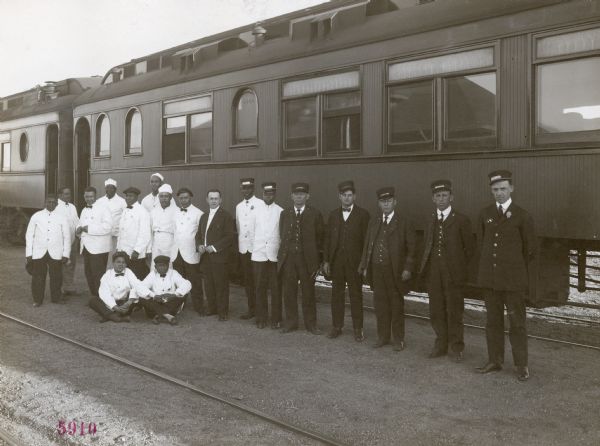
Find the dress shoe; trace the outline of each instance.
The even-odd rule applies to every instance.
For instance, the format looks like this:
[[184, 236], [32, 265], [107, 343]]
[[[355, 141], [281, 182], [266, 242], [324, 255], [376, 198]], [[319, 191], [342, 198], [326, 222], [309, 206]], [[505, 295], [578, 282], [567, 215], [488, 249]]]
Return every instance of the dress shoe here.
[[207, 315], [205, 310], [203, 309], [198, 309], [200, 310], [196, 310], [197, 314], [202, 317]]
[[218, 314], [217, 311], [207, 311], [205, 314], [205, 316], [213, 316]]
[[79, 296], [80, 294], [81, 293], [75, 290], [65, 290], [64, 292], [63, 290], [63, 295], [68, 296]]
[[331, 339], [334, 339], [338, 337], [342, 334], [342, 330], [343, 329], [334, 327], [328, 332], [327, 337]]
[[463, 362], [464, 356], [463, 352], [461, 351], [457, 351], [459, 352], [451, 352], [449, 356], [451, 360], [457, 363], [459, 363]]
[[262, 329], [264, 329], [266, 327], [266, 323], [261, 321], [262, 322], [257, 322], [257, 328]]
[[169, 324], [175, 326], [179, 324], [178, 319], [174, 316], [168, 320]]
[[486, 374], [488, 373], [502, 370], [502, 365], [496, 363], [490, 362], [483, 366], [477, 368], [478, 372], [482, 374]]
[[280, 332], [284, 334], [292, 332], [297, 330], [297, 327], [284, 327]]
[[33, 305], [33, 307], [40, 307], [41, 305], [42, 304], [38, 302], [34, 302]]
[[523, 382], [528, 380], [530, 376], [529, 371], [527, 366], [518, 366], [515, 368], [515, 372], [518, 380]]
[[361, 329], [354, 329], [354, 338], [356, 342], [361, 342], [365, 339], [364, 337], [363, 330]]
[[277, 329], [281, 328], [281, 326], [280, 322], [272, 322], [271, 325], [271, 329]]
[[221, 321], [228, 321], [229, 317], [226, 315], [219, 315], [218, 320]]
[[373, 348], [380, 348], [388, 344], [389, 344], [389, 340], [378, 339], [376, 343], [374, 345], [373, 343]]
[[152, 323], [156, 325], [159, 325], [160, 323], [160, 319], [158, 315], [155, 315], [152, 319]]
[[315, 327], [311, 327], [306, 329], [307, 332], [312, 334], [315, 335], [321, 335], [322, 333], [323, 332], [319, 329]]
[[435, 358], [442, 357], [440, 356], [445, 356], [447, 353], [448, 352], [435, 348], [430, 352], [430, 353], [428, 357], [432, 359]]
[[251, 319], [255, 317], [255, 314], [252, 312], [248, 312], [243, 314], [240, 316], [240, 319], [245, 320]]
[[111, 313], [108, 317], [109, 320], [115, 322], [119, 323], [122, 322], [121, 316], [119, 314], [115, 313]]
[[129, 316], [127, 315], [121, 315], [120, 317], [120, 321], [123, 322], [131, 322], [131, 320]]
[[398, 341], [400, 342], [395, 342], [393, 348], [394, 351], [398, 351], [399, 352], [404, 350], [405, 349], [405, 345], [404, 341]]

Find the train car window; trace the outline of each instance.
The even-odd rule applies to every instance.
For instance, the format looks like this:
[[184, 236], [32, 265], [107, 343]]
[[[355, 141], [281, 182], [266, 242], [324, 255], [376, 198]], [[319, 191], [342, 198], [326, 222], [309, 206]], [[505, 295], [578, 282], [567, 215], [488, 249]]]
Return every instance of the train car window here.
[[247, 89], [239, 93], [234, 100], [234, 144], [248, 144], [257, 143], [258, 119], [258, 101], [255, 93], [251, 89]]
[[360, 129], [361, 125], [360, 119], [361, 101], [360, 91], [346, 93], [330, 94], [325, 96], [325, 103], [323, 107], [323, 151], [327, 154], [335, 154], [352, 152], [356, 152], [360, 150], [361, 133]]
[[136, 75], [143, 74], [147, 72], [147, 61], [142, 61], [135, 64], [135, 73]]
[[172, 102], [168, 102], [164, 104], [164, 115], [180, 115], [192, 112], [203, 111], [207, 111], [211, 110], [212, 106], [212, 98], [209, 96], [202, 97]]
[[136, 109], [131, 109], [126, 116], [126, 148], [125, 153], [130, 155], [135, 154], [142, 154], [142, 122], [141, 113]]
[[535, 139], [536, 144], [589, 144], [597, 141], [600, 137], [600, 85], [597, 80], [600, 69], [600, 27], [563, 34], [539, 37], [535, 41], [536, 56], [534, 61], [536, 106]]
[[21, 161], [24, 162], [27, 160], [29, 151], [29, 143], [28, 138], [26, 133], [22, 133], [20, 137], [19, 152]]
[[360, 76], [358, 71], [347, 72], [322, 76], [306, 79], [285, 82], [283, 88], [283, 97], [287, 98], [295, 96], [301, 96], [329, 91], [346, 89], [359, 88], [360, 84]]
[[163, 138], [163, 164], [185, 163], [185, 142], [186, 124], [187, 120], [185, 116], [179, 117], [165, 118], [165, 126]]
[[95, 152], [97, 157], [105, 157], [110, 156], [110, 123], [109, 119], [106, 115], [102, 114], [96, 119], [96, 137]]
[[0, 166], [2, 171], [5, 172], [10, 171], [11, 159], [11, 144], [9, 143], [2, 143], [0, 147], [1, 151], [0, 155], [1, 157], [1, 161]]
[[297, 156], [317, 156], [317, 98], [313, 97], [286, 101], [284, 106], [285, 124], [285, 151], [289, 154], [293, 154]]
[[197, 161], [211, 157], [212, 151], [212, 112], [207, 112], [205, 113], [194, 114], [190, 116], [190, 139], [189, 143], [190, 147], [190, 161]]
[[433, 81], [428, 81], [396, 86], [388, 88], [388, 142], [398, 150], [402, 150], [403, 145], [417, 143], [432, 148], [433, 144]]

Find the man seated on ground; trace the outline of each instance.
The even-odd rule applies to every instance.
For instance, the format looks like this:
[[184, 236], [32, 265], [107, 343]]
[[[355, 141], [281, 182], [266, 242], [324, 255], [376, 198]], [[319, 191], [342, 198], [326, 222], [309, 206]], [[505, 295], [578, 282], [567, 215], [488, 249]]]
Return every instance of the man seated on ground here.
[[133, 310], [139, 299], [139, 295], [147, 295], [151, 292], [144, 287], [132, 271], [127, 268], [127, 263], [129, 259], [125, 252], [115, 252], [112, 257], [113, 268], [106, 271], [102, 277], [100, 283], [98, 297], [92, 296], [88, 305], [102, 317], [101, 322], [105, 322], [109, 320], [115, 322], [130, 322], [129, 316]]
[[191, 282], [185, 279], [175, 270], [169, 267], [170, 259], [168, 256], [161, 255], [154, 257], [155, 268], [142, 282], [142, 289], [149, 289], [149, 293], [142, 301], [147, 315], [153, 317], [152, 322], [156, 324], [160, 323], [161, 318], [166, 320], [172, 325], [177, 325], [176, 315], [182, 310], [186, 297], [190, 292], [192, 288]]

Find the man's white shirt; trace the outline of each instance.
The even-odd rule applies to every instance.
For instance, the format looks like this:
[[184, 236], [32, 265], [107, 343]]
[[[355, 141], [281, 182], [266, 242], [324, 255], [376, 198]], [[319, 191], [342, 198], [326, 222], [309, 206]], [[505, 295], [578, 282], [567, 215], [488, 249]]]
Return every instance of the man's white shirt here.
[[79, 218], [77, 214], [77, 210], [75, 206], [71, 203], [66, 202], [58, 198], [58, 204], [55, 210], [64, 216], [69, 226], [70, 234], [70, 241], [72, 245], [76, 237], [75, 233], [76, 229], [79, 224]]
[[64, 257], [69, 258], [71, 248], [69, 224], [63, 215], [55, 210], [50, 213], [46, 208], [33, 214], [29, 222], [26, 232], [26, 257], [32, 257], [32, 259], [39, 259], [45, 256], [46, 252], [55, 260], [60, 260]]
[[138, 253], [140, 258], [144, 257], [148, 249], [151, 242], [151, 225], [149, 213], [139, 203], [135, 202], [130, 210], [127, 206], [124, 210], [120, 220], [119, 229], [119, 234], [117, 244], [117, 251], [125, 251], [130, 257], [134, 250]]
[[236, 223], [238, 235], [238, 247], [241, 254], [252, 252], [254, 240], [254, 236], [256, 227], [256, 214], [260, 207], [264, 206], [264, 201], [254, 196], [250, 197], [252, 198], [242, 200], [236, 207]]
[[117, 304], [116, 301], [126, 298], [136, 300], [141, 296], [149, 296], [150, 290], [144, 287], [141, 281], [140, 282], [132, 271], [127, 268], [121, 273], [116, 273], [115, 269], [110, 269], [105, 272], [101, 279], [98, 293], [100, 298], [110, 310]]
[[280, 216], [283, 209], [275, 203], [268, 205], [264, 204], [258, 210], [256, 214], [256, 226], [253, 243], [251, 260], [261, 262], [269, 261], [276, 262], [280, 243], [280, 237], [279, 228]]
[[192, 287], [191, 282], [185, 279], [174, 269], [170, 268], [163, 278], [154, 268], [142, 282], [142, 285], [150, 291], [147, 297], [153, 298], [157, 295], [168, 293], [176, 294], [179, 297], [183, 297], [191, 291]]
[[185, 262], [191, 264], [198, 264], [201, 256], [197, 253], [195, 236], [198, 230], [200, 219], [203, 214], [202, 211], [193, 205], [189, 205], [184, 211], [180, 207], [175, 213], [175, 228], [173, 248], [170, 257], [173, 262], [179, 253]]
[[127, 206], [125, 199], [116, 194], [111, 198], [109, 199], [106, 195], [98, 199], [97, 203], [108, 207], [111, 215], [112, 222], [111, 235], [114, 236], [118, 236], [119, 232], [119, 225], [121, 216], [124, 210]]
[[[141, 204], [150, 214], [154, 208], [161, 207], [160, 202], [158, 196], [158, 192], [155, 196], [151, 193], [150, 193], [142, 199]], [[176, 206], [175, 199], [171, 198], [170, 206]]]
[[82, 211], [80, 217], [79, 227], [87, 226], [89, 231], [81, 233], [80, 254], [85, 248], [91, 254], [97, 254], [106, 253], [111, 250], [112, 219], [108, 207], [95, 202], [91, 208], [86, 206]]
[[152, 242], [152, 259], [159, 255], [165, 255], [170, 257], [172, 253], [173, 247], [175, 228], [175, 213], [180, 210], [175, 206], [171, 205], [165, 208], [159, 207], [152, 210], [151, 214]]

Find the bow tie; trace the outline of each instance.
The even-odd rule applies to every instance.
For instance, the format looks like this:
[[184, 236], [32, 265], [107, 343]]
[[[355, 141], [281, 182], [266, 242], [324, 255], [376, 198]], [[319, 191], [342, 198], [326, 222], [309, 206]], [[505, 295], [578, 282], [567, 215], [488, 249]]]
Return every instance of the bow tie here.
[[116, 273], [115, 276], [118, 277], [120, 276], [124, 276], [124, 273]]
[[86, 205], [86, 208], [90, 208], [90, 209], [94, 206], [88, 205]]
[[133, 209], [133, 207], [134, 206], [131, 205], [127, 206], [127, 209]]
[[345, 212], [351, 212], [352, 208], [342, 208], [342, 211]]
[[187, 212], [187, 208], [181, 208], [181, 212]]
[[166, 277], [166, 273], [164, 274], [160, 274], [161, 279], [162, 278]]

